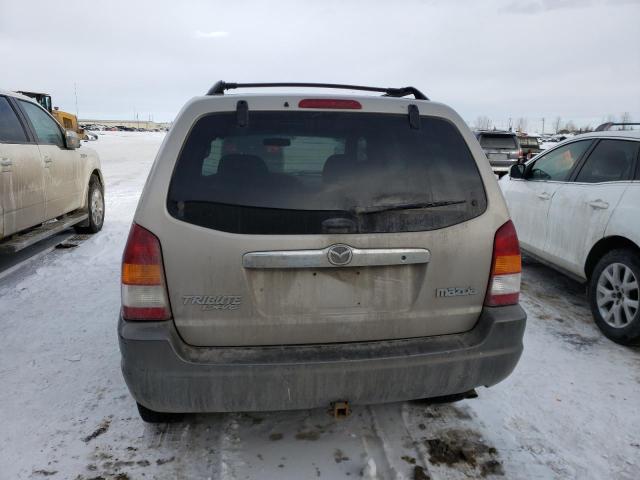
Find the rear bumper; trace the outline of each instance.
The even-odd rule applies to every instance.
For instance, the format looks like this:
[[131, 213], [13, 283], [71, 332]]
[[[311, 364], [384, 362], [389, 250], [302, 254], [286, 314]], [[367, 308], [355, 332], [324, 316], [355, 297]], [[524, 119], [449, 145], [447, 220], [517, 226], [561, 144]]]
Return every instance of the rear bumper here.
[[479, 386], [492, 386], [507, 377], [514, 369], [521, 355], [526, 316], [520, 305], [484, 309], [475, 327], [466, 333], [402, 340], [323, 345], [295, 346], [206, 348], [189, 346], [181, 340], [172, 322], [126, 322], [120, 319], [118, 328], [123, 376], [134, 399], [148, 408], [163, 412], [209, 412], [281, 410], [323, 407], [334, 401], [346, 400], [353, 404], [381, 403], [462, 393]]

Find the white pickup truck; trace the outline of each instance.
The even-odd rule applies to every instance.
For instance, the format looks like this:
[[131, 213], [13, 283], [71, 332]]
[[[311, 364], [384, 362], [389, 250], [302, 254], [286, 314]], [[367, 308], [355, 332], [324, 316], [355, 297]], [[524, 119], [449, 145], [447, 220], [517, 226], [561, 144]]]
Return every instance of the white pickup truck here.
[[71, 226], [82, 232], [95, 233], [101, 229], [104, 219], [104, 185], [99, 158], [95, 152], [87, 148], [81, 148], [80, 140], [75, 132], [64, 130], [46, 110], [30, 98], [11, 92], [0, 90], [0, 253], [15, 252]]
[[509, 208], [523, 251], [581, 282], [587, 282], [590, 305], [596, 323], [606, 336], [620, 344], [637, 344], [640, 339], [640, 130], [610, 131], [603, 130], [571, 138], [540, 154], [524, 165], [513, 166], [509, 175], [502, 178], [500, 184]]

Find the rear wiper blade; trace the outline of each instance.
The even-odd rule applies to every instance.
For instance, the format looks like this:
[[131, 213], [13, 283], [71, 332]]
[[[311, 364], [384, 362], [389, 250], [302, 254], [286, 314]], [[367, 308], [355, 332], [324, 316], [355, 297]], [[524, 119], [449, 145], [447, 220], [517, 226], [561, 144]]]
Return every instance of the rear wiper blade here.
[[354, 207], [350, 210], [356, 214], [364, 214], [398, 210], [425, 209], [466, 203], [466, 200], [450, 200], [448, 201], [422, 202], [416, 203], [393, 204], [381, 205], [376, 205], [361, 207]]

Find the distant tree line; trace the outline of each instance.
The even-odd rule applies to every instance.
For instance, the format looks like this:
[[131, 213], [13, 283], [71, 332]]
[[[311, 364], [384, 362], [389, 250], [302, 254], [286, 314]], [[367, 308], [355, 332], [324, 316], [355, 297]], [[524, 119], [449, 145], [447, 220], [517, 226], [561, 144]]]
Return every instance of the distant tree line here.
[[[545, 120], [543, 117], [542, 122], [544, 133], [568, 134], [569, 133], [582, 133], [594, 131], [595, 127], [590, 124], [576, 125], [573, 121], [569, 120], [565, 122], [561, 116], [557, 116], [550, 124], [551, 132], [547, 132], [548, 128], [545, 127]], [[474, 128], [480, 130], [487, 130], [496, 129], [495, 125], [490, 117], [484, 115], [480, 115], [475, 119]], [[629, 112], [624, 112], [618, 117], [612, 114], [607, 115], [606, 119], [603, 123], [607, 122], [620, 123], [629, 123], [633, 121]], [[527, 117], [520, 117], [516, 119], [515, 130], [519, 132], [524, 132], [528, 131], [529, 121]], [[623, 125], [621, 128], [623, 131], [631, 128]], [[509, 124], [511, 130], [511, 118]]]

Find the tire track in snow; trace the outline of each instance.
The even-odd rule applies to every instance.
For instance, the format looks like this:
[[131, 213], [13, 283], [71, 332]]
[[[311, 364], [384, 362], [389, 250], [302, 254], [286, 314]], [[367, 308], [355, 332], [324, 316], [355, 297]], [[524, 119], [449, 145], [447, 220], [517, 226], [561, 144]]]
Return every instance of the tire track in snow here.
[[416, 467], [424, 469], [424, 473], [429, 474], [424, 462], [420, 462], [421, 456], [418, 443], [408, 428], [410, 421], [406, 417], [406, 403], [395, 403], [386, 405], [377, 405], [367, 407], [376, 436], [376, 441], [369, 444], [368, 453], [374, 461], [378, 471], [377, 478], [399, 480], [415, 478]]
[[[225, 429], [225, 425], [214, 415], [194, 415], [185, 417], [183, 422], [165, 424], [145, 427], [146, 445], [146, 451], [155, 451], [156, 465], [168, 469], [175, 478], [200, 478], [204, 479], [227, 478], [221, 476], [221, 444]], [[151, 433], [148, 437], [147, 432]]]
[[218, 456], [218, 462], [220, 478], [227, 479], [236, 479], [241, 477], [237, 475], [237, 470], [247, 464], [242, 459], [238, 452], [238, 447], [241, 442], [239, 435], [239, 426], [237, 418], [237, 414], [224, 414], [220, 430], [221, 433], [218, 439], [218, 451], [220, 452]]

